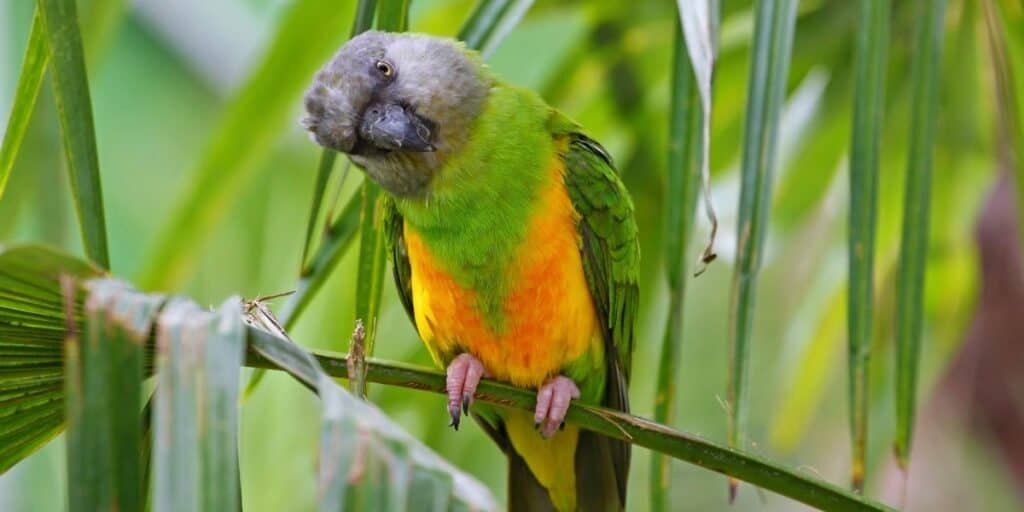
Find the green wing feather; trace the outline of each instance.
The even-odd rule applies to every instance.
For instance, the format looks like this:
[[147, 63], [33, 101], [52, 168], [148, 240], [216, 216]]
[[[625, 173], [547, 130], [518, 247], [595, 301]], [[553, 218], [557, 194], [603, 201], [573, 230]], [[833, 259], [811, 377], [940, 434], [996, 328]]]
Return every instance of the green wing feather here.
[[637, 314], [638, 295], [639, 248], [632, 201], [614, 169], [611, 158], [599, 144], [583, 135], [575, 133], [570, 135], [569, 149], [564, 158], [566, 166], [565, 181], [570, 198], [576, 211], [580, 216], [578, 227], [582, 243], [581, 251], [587, 281], [601, 320], [609, 353], [617, 355], [617, 370], [628, 383], [634, 344], [634, 327]]
[[[581, 254], [588, 285], [603, 327], [607, 366], [604, 405], [628, 413], [628, 386], [634, 342], [634, 333], [639, 294], [638, 287], [639, 249], [633, 205], [628, 193], [615, 171], [611, 158], [598, 143], [581, 134], [569, 130], [569, 146], [564, 158], [566, 170], [564, 178], [568, 193], [579, 218], [578, 229], [581, 241]], [[624, 505], [630, 457], [630, 443], [603, 438], [595, 439], [596, 446], [607, 444], [614, 468], [620, 499]], [[601, 465], [601, 453], [593, 453], [593, 464]], [[558, 115], [556, 121], [574, 127]], [[586, 463], [582, 465], [578, 462], [577, 467], [590, 467]], [[577, 457], [588, 455], [578, 452]]]
[[391, 256], [393, 276], [395, 281], [399, 297], [414, 326], [416, 325], [412, 299], [411, 278], [411, 268], [404, 239], [404, 224], [403, 219], [390, 196], [385, 196], [384, 201], [382, 226], [384, 230], [386, 247]]

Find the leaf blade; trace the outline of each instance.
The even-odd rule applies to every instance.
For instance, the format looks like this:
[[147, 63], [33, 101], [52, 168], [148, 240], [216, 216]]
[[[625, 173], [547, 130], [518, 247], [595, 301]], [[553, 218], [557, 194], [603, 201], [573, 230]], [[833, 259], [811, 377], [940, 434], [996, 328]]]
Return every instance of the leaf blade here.
[[309, 251], [311, 247], [323, 200], [326, 193], [326, 188], [336, 160], [337, 153], [331, 150], [325, 149], [321, 153], [313, 195], [313, 201], [311, 205], [306, 231], [302, 254], [300, 261], [300, 266], [304, 268], [308, 258]]
[[355, 318], [363, 320], [366, 327], [365, 347], [367, 355], [372, 355], [373, 351], [383, 286], [386, 265], [383, 227], [381, 221], [382, 192], [379, 186], [368, 179], [363, 182], [361, 194], [362, 198], [360, 229], [360, 249], [357, 266], [357, 278], [355, 308]]
[[[142, 404], [141, 386], [143, 375], [143, 345], [149, 332], [149, 317], [144, 313], [154, 309], [159, 299], [131, 292], [119, 281], [99, 280], [87, 283], [86, 316], [81, 336], [76, 336], [74, 327], [69, 330], [66, 385], [68, 433], [68, 466], [69, 504], [71, 510], [138, 510], [142, 508], [141, 453], [141, 438], [138, 413]], [[76, 294], [71, 281], [66, 289], [67, 307], [70, 311]], [[142, 310], [141, 322], [134, 325], [129, 321], [137, 310]]]
[[928, 239], [932, 162], [934, 145], [938, 81], [946, 0], [920, 0], [914, 4], [918, 14], [915, 32], [915, 51], [911, 69], [912, 105], [911, 132], [907, 165], [903, 223], [900, 247], [900, 260], [897, 278], [896, 357], [896, 408], [897, 430], [894, 448], [897, 462], [904, 470], [909, 460], [916, 406], [917, 378], [923, 319], [923, 295]]
[[49, 57], [49, 53], [46, 44], [46, 34], [41, 15], [37, 9], [33, 16], [33, 22], [15, 93], [15, 97], [0, 150], [0, 200], [2, 198], [21, 144], [24, 139], [42, 84]]
[[408, 24], [408, 18], [409, 0], [381, 0], [378, 5], [377, 24], [378, 29], [391, 32], [403, 32], [407, 30]]
[[356, 13], [351, 32], [351, 38], [363, 32], [372, 28], [375, 14], [377, 10], [376, 0], [358, 0]]
[[[759, 1], [756, 8], [754, 34], [741, 168], [741, 188], [737, 220], [737, 260], [734, 274], [730, 312], [730, 356], [728, 398], [727, 436], [729, 447], [743, 447], [747, 419], [749, 348], [753, 325], [754, 300], [767, 226], [781, 107], [784, 96], [795, 23], [797, 2], [793, 0]], [[734, 497], [737, 484], [733, 479], [730, 483], [730, 497]]]
[[231, 297], [214, 313], [205, 312], [189, 300], [172, 299], [158, 319], [157, 340], [159, 373], [154, 399], [153, 467], [155, 511], [183, 510], [216, 511], [240, 509], [237, 448], [239, 379], [244, 349], [245, 333], [241, 317], [241, 300]]
[[[667, 424], [672, 423], [676, 394], [675, 379], [678, 374], [680, 349], [684, 338], [683, 308], [686, 285], [686, 261], [684, 257], [694, 229], [696, 201], [700, 185], [699, 147], [701, 143], [701, 130], [702, 118], [700, 98], [693, 71], [687, 56], [686, 45], [681, 26], [676, 23], [670, 115], [670, 135], [665, 206], [666, 210], [665, 256], [666, 274], [670, 293], [669, 309], [661, 351], [656, 388], [654, 417], [656, 422]], [[651, 460], [650, 497], [652, 510], [670, 510], [669, 497], [670, 467], [668, 458], [654, 453]]]
[[508, 33], [522, 18], [533, 3], [533, 0], [481, 0], [462, 27], [457, 38], [465, 42], [468, 47], [478, 50], [485, 58], [489, 57]]
[[856, 49], [854, 96], [850, 158], [850, 190], [848, 238], [848, 318], [847, 327], [848, 349], [848, 384], [852, 456], [851, 481], [854, 490], [862, 493], [865, 476], [868, 427], [869, 365], [871, 348], [875, 239], [879, 158], [885, 95], [885, 77], [889, 31], [890, 4], [888, 0], [860, 0]]
[[93, 116], [81, 36], [77, 21], [77, 12], [74, 0], [38, 0], [37, 5], [46, 29], [55, 97], [62, 130], [62, 136], [74, 200], [78, 215], [83, 243], [87, 256], [103, 268], [110, 268], [107, 242], [106, 225]]

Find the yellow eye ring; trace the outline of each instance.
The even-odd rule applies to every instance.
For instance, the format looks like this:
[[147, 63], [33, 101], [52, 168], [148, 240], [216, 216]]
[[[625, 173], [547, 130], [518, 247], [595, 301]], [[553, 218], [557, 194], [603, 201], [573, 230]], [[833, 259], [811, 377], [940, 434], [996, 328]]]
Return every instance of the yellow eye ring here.
[[382, 60], [378, 60], [375, 64], [375, 68], [385, 77], [389, 77], [393, 76], [394, 72], [392, 65], [387, 62]]

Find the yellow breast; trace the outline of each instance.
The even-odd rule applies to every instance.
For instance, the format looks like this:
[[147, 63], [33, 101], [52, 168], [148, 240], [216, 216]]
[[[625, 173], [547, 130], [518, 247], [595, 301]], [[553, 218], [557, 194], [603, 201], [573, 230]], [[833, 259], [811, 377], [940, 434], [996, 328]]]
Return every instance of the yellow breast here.
[[580, 255], [575, 213], [562, 181], [561, 159], [556, 155], [551, 167], [551, 182], [539, 199], [540, 203], [529, 222], [527, 233], [508, 271], [514, 278], [503, 304], [504, 320], [499, 333], [492, 328], [476, 308], [476, 290], [465, 288], [456, 281], [435, 258], [416, 230], [406, 223], [404, 231], [411, 271], [411, 284], [416, 326], [436, 362], [443, 367], [456, 353], [466, 351], [478, 358], [494, 378], [524, 387], [537, 387], [592, 347], [601, 349], [600, 327], [586, 280]]

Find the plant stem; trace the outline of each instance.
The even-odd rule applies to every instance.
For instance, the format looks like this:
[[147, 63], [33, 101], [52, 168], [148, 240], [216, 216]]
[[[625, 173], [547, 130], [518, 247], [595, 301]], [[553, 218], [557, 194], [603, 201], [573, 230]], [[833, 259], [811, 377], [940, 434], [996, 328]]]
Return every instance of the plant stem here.
[[[607, 409], [573, 402], [565, 420], [579, 427], [632, 443], [748, 482], [820, 509], [834, 511], [893, 510], [883, 504], [866, 500], [833, 484], [819, 480], [753, 455], [747, 454], [692, 435], [680, 432], [642, 418]], [[366, 362], [366, 381], [444, 394], [445, 390], [445, 377], [441, 372], [399, 363], [368, 358]], [[533, 392], [488, 380], [482, 380], [474, 399], [504, 407], [533, 411], [536, 397]], [[254, 329], [249, 329], [249, 349], [245, 364], [250, 367], [285, 370], [307, 383], [313, 376], [304, 374], [301, 366], [293, 366], [289, 360], [272, 361], [258, 352], [263, 340], [273, 335]], [[346, 356], [328, 352], [312, 352], [325, 372], [333, 377], [347, 378], [348, 372]]]

